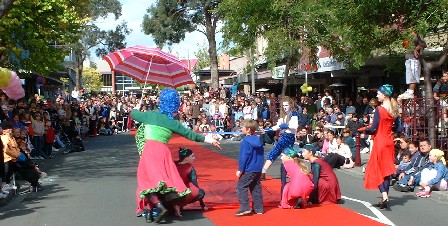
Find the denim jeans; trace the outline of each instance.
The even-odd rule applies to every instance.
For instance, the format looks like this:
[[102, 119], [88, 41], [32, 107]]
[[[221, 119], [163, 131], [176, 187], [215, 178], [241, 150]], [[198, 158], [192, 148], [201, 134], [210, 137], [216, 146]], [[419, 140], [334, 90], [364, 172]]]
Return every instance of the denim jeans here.
[[42, 136], [34, 136], [33, 139], [33, 147], [34, 145], [33, 154], [35, 156], [39, 156], [44, 158], [48, 158], [48, 156], [43, 152], [44, 144], [44, 137]]
[[64, 149], [65, 147], [65, 145], [61, 140], [59, 135], [55, 135], [55, 141], [59, 147], [59, 149]]
[[248, 191], [250, 191], [252, 198], [253, 208], [256, 213], [263, 213], [264, 210], [263, 207], [262, 189], [260, 180], [261, 176], [261, 172], [244, 172], [240, 177], [237, 184], [237, 189], [236, 187], [238, 199], [240, 203], [240, 211], [247, 211], [251, 210], [249, 203]]

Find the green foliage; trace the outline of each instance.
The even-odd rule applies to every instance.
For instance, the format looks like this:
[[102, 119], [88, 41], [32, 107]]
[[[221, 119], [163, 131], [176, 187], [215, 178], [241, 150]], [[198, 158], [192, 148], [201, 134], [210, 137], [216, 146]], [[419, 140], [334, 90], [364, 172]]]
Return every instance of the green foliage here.
[[64, 58], [67, 54], [67, 49], [57, 47], [53, 44], [62, 44], [74, 42], [79, 38], [79, 30], [85, 19], [76, 11], [75, 5], [70, 0], [16, 0], [9, 11], [0, 21], [0, 65], [15, 70], [21, 69], [44, 74], [51, 71], [57, 71], [61, 69]]
[[333, 55], [348, 66], [360, 67], [364, 64], [366, 59], [371, 57], [375, 54], [397, 54], [405, 51], [401, 45], [403, 40], [411, 37], [411, 32], [415, 31], [422, 36], [441, 31], [446, 31], [448, 18], [448, 0], [433, 1], [427, 0], [416, 1], [412, 0], [373, 0], [369, 1], [349, 0], [280, 0], [276, 1], [264, 0], [224, 0], [220, 7], [220, 11], [224, 18], [224, 30], [225, 43], [228, 47], [234, 45], [240, 49], [249, 49], [253, 47], [257, 37], [263, 36], [269, 43], [265, 53], [271, 62], [275, 62], [306, 48], [311, 50], [311, 61], [316, 60], [316, 46], [323, 46], [330, 50]]
[[103, 85], [102, 78], [102, 74], [101, 76], [100, 72], [95, 69], [88, 67], [84, 69], [82, 76], [82, 78], [84, 82], [83, 86], [86, 91], [90, 93], [90, 92], [94, 92], [95, 93], [99, 92]]
[[198, 61], [196, 65], [195, 66], [195, 70], [200, 70], [204, 68], [210, 67], [210, 59], [207, 47], [204, 45], [200, 46], [198, 45], [199, 48], [197, 52], [195, 52], [195, 57], [196, 57]]
[[181, 0], [158, 0], [156, 4], [147, 9], [148, 14], [144, 16], [142, 25], [144, 33], [152, 36], [158, 47], [161, 48], [167, 43], [169, 47], [174, 43], [178, 43], [184, 39], [186, 33], [196, 31], [203, 33], [207, 37], [208, 43], [208, 50], [210, 62], [212, 86], [216, 88], [218, 87], [218, 73], [217, 50], [215, 36], [218, 21], [220, 20], [220, 14], [216, 10], [221, 1], [219, 0], [195, 0], [191, 1]]
[[[99, 33], [98, 40], [97, 38], [100, 48], [96, 49], [95, 54], [99, 57], [101, 57], [108, 54], [109, 53], [126, 47], [126, 41], [125, 43], [126, 36], [130, 34], [132, 30], [128, 28], [126, 22], [124, 22], [116, 26], [115, 30], [104, 31], [100, 31]], [[94, 33], [90, 33], [89, 35], [95, 35]]]

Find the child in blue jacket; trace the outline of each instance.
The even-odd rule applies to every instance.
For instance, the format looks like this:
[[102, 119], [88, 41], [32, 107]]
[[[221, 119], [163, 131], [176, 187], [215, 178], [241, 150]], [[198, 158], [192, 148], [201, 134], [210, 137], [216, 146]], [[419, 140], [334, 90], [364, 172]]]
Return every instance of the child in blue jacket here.
[[247, 119], [242, 121], [242, 131], [245, 136], [240, 144], [240, 149], [238, 169], [235, 175], [239, 178], [237, 185], [237, 194], [240, 204], [240, 208], [238, 212], [236, 212], [236, 216], [242, 216], [252, 214], [252, 211], [249, 204], [248, 190], [250, 191], [253, 203], [253, 209], [256, 214], [263, 214], [263, 210], [262, 189], [260, 179], [264, 161], [264, 149], [260, 137], [254, 134], [258, 127], [258, 123], [251, 119]]

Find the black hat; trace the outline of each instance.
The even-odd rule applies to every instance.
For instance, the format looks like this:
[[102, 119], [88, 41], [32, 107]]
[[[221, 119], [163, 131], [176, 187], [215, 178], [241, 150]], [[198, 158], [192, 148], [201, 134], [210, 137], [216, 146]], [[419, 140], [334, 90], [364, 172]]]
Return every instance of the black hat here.
[[179, 162], [182, 162], [184, 159], [194, 153], [193, 152], [191, 149], [185, 148], [180, 147], [179, 152]]
[[12, 129], [13, 127], [11, 123], [5, 120], [1, 122], [0, 127], [3, 129]]

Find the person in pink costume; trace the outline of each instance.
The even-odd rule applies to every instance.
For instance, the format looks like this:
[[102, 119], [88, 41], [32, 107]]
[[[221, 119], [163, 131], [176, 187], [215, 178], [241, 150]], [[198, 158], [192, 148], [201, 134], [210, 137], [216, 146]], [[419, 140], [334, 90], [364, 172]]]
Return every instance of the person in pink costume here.
[[289, 178], [289, 182], [285, 186], [282, 195], [281, 206], [280, 204], [279, 208], [289, 209], [296, 208], [304, 208], [310, 195], [314, 188], [314, 185], [310, 178], [308, 169], [304, 162], [300, 159], [296, 151], [291, 148], [286, 148], [281, 155], [281, 159], [286, 170], [287, 174]]

